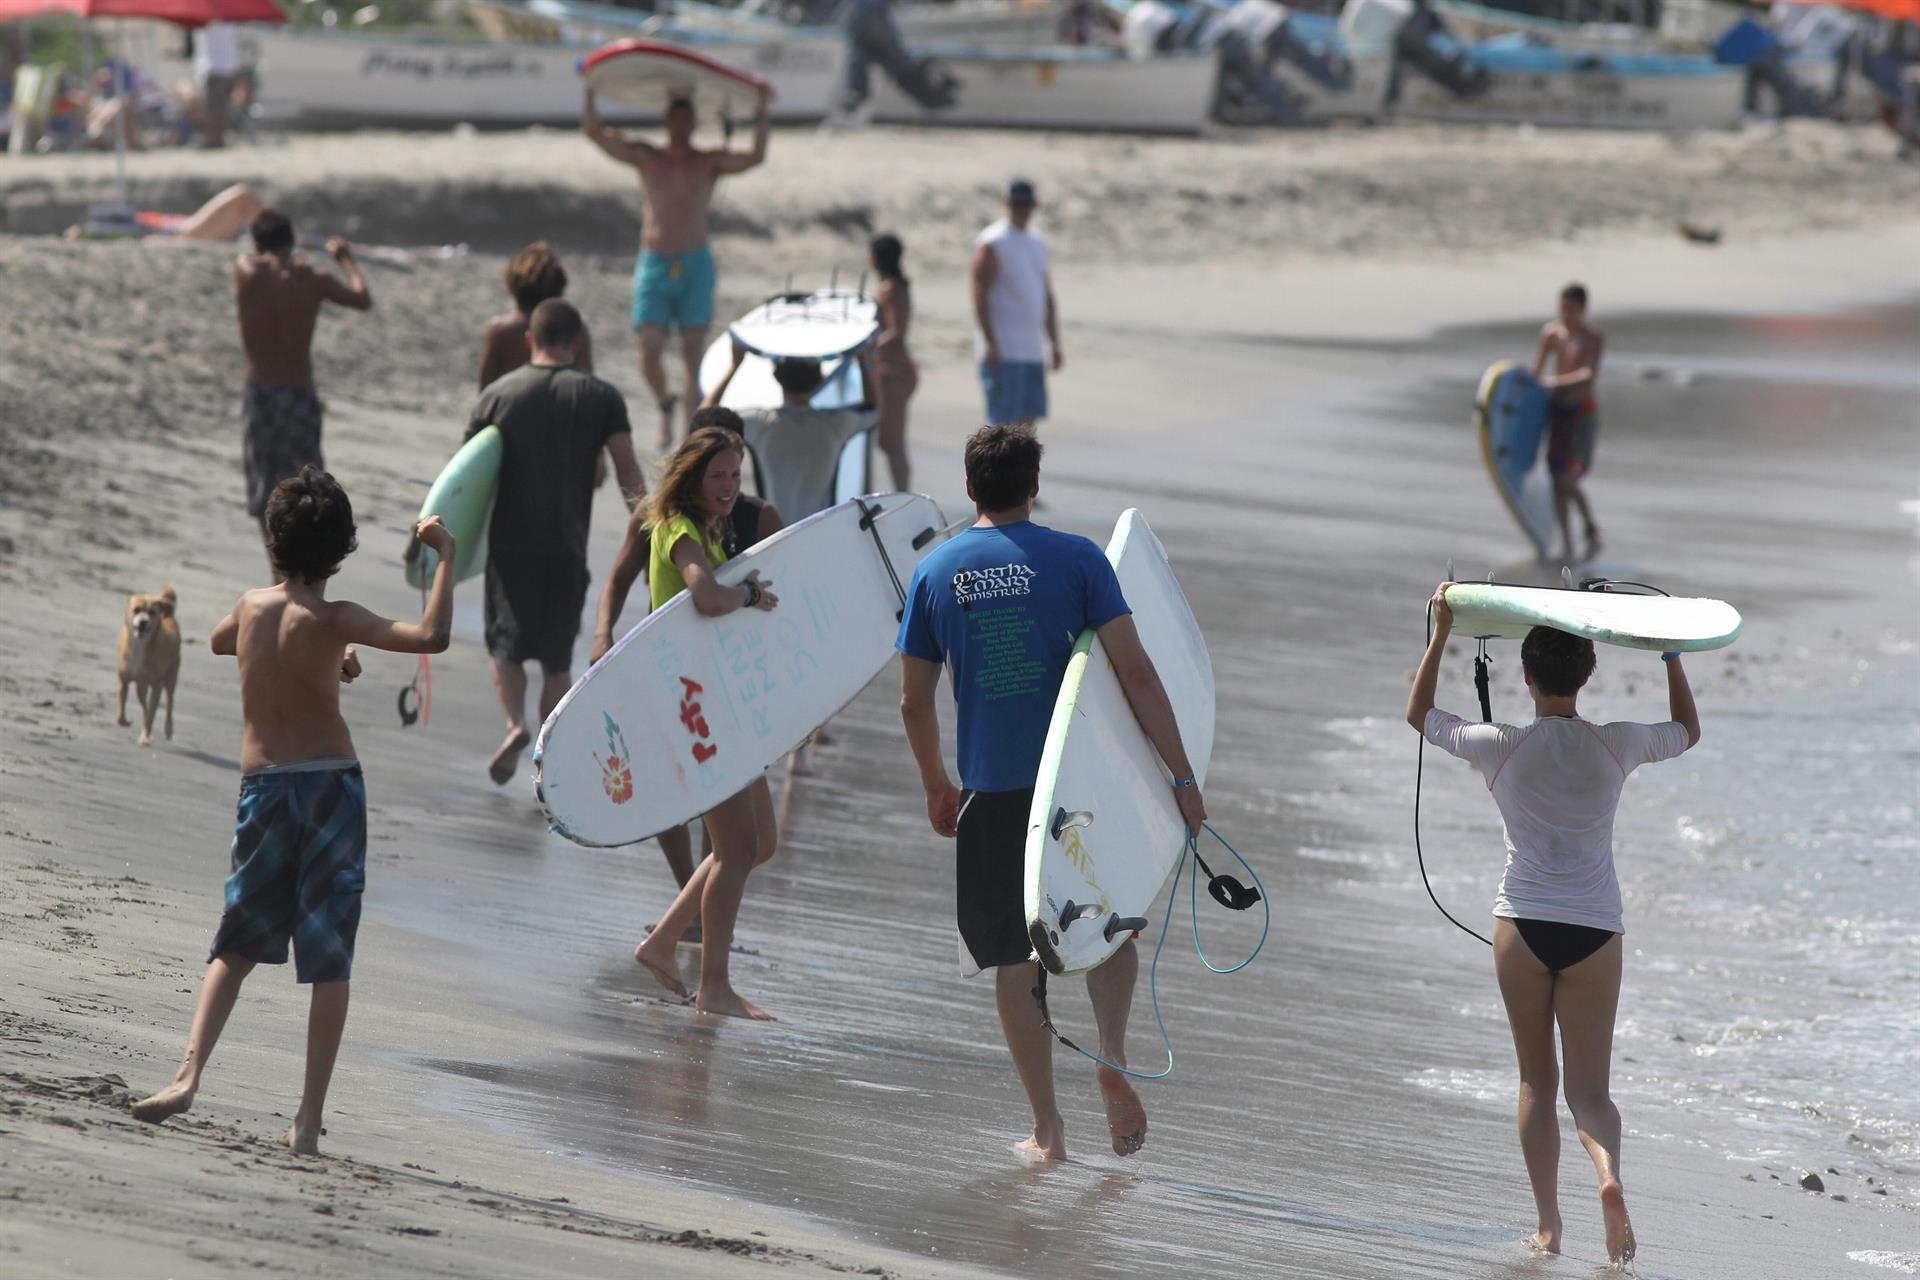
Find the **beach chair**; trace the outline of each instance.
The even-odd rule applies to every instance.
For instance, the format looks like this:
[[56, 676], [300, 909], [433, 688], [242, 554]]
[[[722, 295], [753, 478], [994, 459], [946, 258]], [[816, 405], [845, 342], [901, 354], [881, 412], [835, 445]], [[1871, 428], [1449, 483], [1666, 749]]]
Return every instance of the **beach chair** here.
[[32, 148], [39, 135], [48, 128], [64, 69], [60, 64], [28, 64], [17, 69], [14, 80], [9, 141], [9, 152], [16, 156], [27, 154]]

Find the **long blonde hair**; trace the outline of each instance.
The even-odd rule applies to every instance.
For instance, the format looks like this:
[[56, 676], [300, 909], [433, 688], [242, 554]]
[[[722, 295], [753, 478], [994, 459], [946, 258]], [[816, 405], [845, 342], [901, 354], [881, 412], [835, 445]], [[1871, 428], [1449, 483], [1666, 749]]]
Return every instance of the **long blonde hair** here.
[[742, 437], [733, 431], [718, 427], [704, 427], [692, 431], [676, 450], [659, 464], [661, 475], [658, 486], [648, 499], [646, 524], [649, 530], [657, 530], [676, 516], [685, 516], [712, 541], [719, 543], [724, 536], [725, 516], [707, 514], [700, 506], [700, 491], [710, 463], [723, 452], [735, 452], [745, 456], [746, 446]]

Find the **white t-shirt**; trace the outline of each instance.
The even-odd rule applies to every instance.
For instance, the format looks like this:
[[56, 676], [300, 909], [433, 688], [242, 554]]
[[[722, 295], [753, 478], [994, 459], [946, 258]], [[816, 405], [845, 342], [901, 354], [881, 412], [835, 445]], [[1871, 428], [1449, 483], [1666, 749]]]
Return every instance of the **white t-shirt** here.
[[[1015, 363], [1045, 363], [1048, 252], [1044, 239], [1034, 232], [1015, 228], [1004, 218], [984, 229], [975, 244], [993, 248], [998, 270], [987, 294], [987, 310], [1000, 360]], [[976, 332], [976, 356], [985, 357], [984, 336]]]
[[1611, 844], [1615, 811], [1627, 774], [1640, 765], [1675, 758], [1689, 747], [1686, 728], [1673, 721], [1651, 725], [1627, 722], [1596, 725], [1577, 717], [1543, 717], [1526, 726], [1470, 722], [1435, 708], [1427, 716], [1423, 734], [1432, 745], [1472, 764], [1483, 775], [1503, 817], [1507, 861], [1492, 914], [1498, 917], [1552, 921], [1623, 933], [1622, 908]]
[[205, 25], [194, 37], [194, 62], [196, 75], [203, 82], [208, 76], [235, 76], [241, 69], [238, 27], [231, 23], [215, 22]]

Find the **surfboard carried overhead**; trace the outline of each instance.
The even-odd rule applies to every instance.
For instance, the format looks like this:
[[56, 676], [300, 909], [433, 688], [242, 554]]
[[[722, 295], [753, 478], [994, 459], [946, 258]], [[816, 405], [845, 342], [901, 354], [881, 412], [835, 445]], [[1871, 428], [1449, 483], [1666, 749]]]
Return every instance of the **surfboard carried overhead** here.
[[[475, 434], [456, 452], [429, 489], [419, 513], [419, 519], [438, 514], [455, 539], [455, 581], [466, 581], [483, 571], [487, 558], [487, 537], [503, 450], [503, 440], [497, 428], [490, 425]], [[439, 554], [414, 540], [403, 557], [407, 584], [420, 588], [431, 584], [438, 565]]]
[[[1027, 836], [1025, 882], [1027, 928], [1036, 953], [1049, 972], [1066, 976], [1096, 968], [1128, 940], [1178, 861], [1187, 837], [1167, 772], [1133, 714], [1111, 664], [1094, 631], [1081, 634], [1063, 679], [1039, 770]], [[1204, 784], [1213, 742], [1215, 717], [1214, 677], [1203, 636], [1159, 542], [1139, 510], [1123, 513], [1107, 549], [1142, 641], [1167, 691], [1195, 777]]]
[[1738, 638], [1744, 622], [1731, 604], [1715, 599], [1640, 594], [1628, 591], [1530, 587], [1488, 583], [1457, 583], [1447, 587], [1446, 600], [1453, 614], [1455, 634], [1476, 638], [1523, 638], [1534, 626], [1548, 626], [1601, 643], [1660, 652], [1699, 652], [1725, 647]]
[[1555, 524], [1552, 486], [1541, 459], [1547, 434], [1548, 392], [1526, 366], [1505, 360], [1488, 368], [1480, 381], [1475, 400], [1475, 418], [1484, 460], [1499, 495], [1543, 561], [1548, 557]]
[[718, 618], [701, 615], [685, 591], [646, 616], [573, 686], [541, 728], [534, 754], [535, 791], [554, 829], [578, 843], [601, 847], [633, 843], [695, 818], [742, 790], [849, 702], [891, 661], [903, 594], [919, 561], [942, 543], [946, 525], [938, 506], [926, 496], [895, 493], [847, 502], [791, 525], [714, 571], [721, 584], [736, 586], [757, 569], [780, 599], [772, 611], [740, 610]]
[[742, 119], [754, 114], [763, 93], [771, 98], [771, 88], [764, 79], [687, 48], [663, 40], [632, 38], [613, 42], [594, 51], [580, 63], [587, 89], [597, 97], [628, 106], [663, 112], [672, 100], [691, 101], [698, 116], [705, 118], [724, 116]]

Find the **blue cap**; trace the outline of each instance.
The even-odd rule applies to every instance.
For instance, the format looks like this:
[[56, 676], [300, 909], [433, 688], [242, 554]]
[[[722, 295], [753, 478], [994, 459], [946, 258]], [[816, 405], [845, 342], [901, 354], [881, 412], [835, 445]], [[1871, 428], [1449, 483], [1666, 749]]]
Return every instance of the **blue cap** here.
[[1025, 178], [1015, 178], [1008, 185], [1005, 198], [1007, 203], [1015, 205], [1033, 205], [1037, 203], [1033, 184]]

